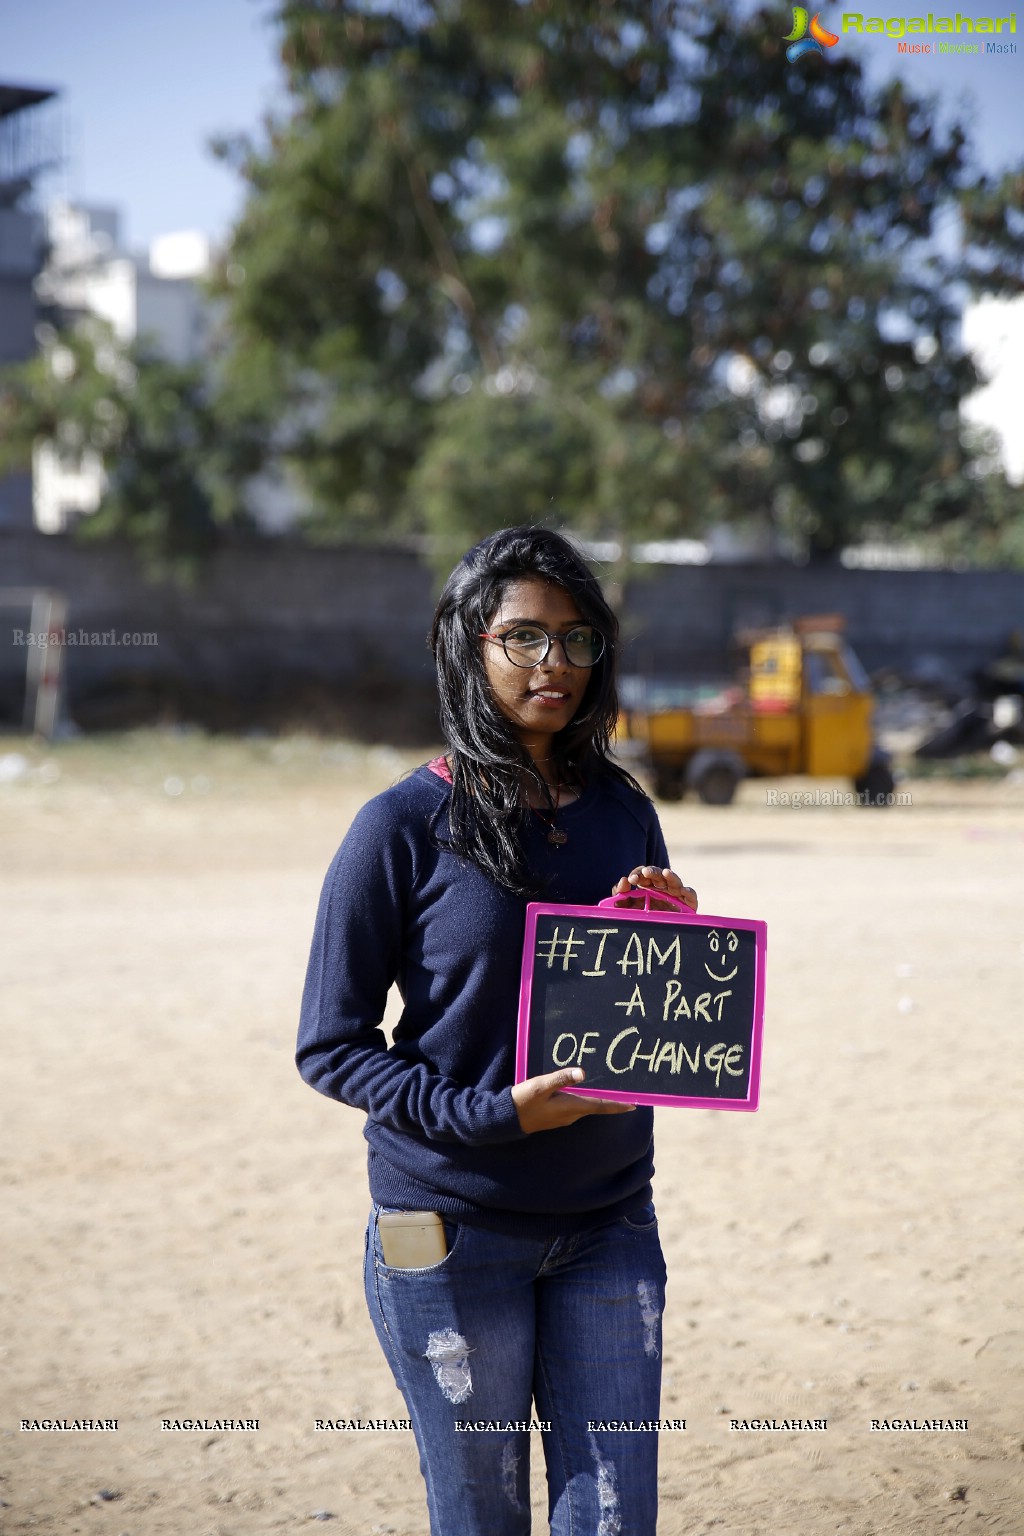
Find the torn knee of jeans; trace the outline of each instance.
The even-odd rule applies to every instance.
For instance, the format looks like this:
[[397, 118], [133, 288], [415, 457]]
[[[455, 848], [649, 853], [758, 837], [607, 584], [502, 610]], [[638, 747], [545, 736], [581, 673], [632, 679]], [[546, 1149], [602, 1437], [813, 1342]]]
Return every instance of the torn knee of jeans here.
[[468, 1399], [472, 1391], [472, 1379], [469, 1361], [470, 1350], [465, 1339], [453, 1329], [448, 1328], [431, 1333], [428, 1338], [425, 1357], [430, 1363], [436, 1380], [444, 1396], [453, 1404], [461, 1404]]
[[591, 1455], [595, 1465], [599, 1518], [596, 1536], [620, 1536], [622, 1525], [614, 1462], [601, 1456], [595, 1437], [592, 1433], [589, 1438]]
[[642, 1279], [637, 1282], [637, 1296], [640, 1308], [643, 1327], [643, 1344], [645, 1355], [649, 1358], [655, 1358], [659, 1355], [658, 1342], [658, 1334], [661, 1312], [658, 1289], [654, 1282]]

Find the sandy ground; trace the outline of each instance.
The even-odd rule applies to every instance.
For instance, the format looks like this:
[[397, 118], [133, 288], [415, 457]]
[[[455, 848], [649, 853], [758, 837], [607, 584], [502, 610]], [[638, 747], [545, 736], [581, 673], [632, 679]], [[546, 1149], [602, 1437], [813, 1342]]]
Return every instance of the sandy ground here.
[[[396, 756], [304, 741], [236, 743], [151, 734], [42, 750], [7, 741], [30, 765], [0, 789], [4, 972], [2, 1096], [2, 1370], [0, 1374], [0, 1528], [6, 1533], [238, 1536], [312, 1528], [315, 1513], [336, 1533], [418, 1535], [428, 1530], [413, 1442], [405, 1433], [316, 1433], [315, 1419], [402, 1416], [364, 1310], [359, 1276], [366, 1189], [361, 1117], [311, 1093], [292, 1067], [293, 1030], [315, 904], [324, 870], [357, 804], [402, 771]], [[887, 811], [765, 804], [765, 786], [747, 785], [732, 809], [663, 808], [672, 860], [709, 910], [766, 918], [770, 941], [762, 1109], [755, 1115], [659, 1110], [657, 1195], [671, 1279], [665, 1329], [665, 1414], [687, 1419], [686, 1433], [663, 1436], [661, 1531], [729, 1536], [1024, 1531], [1020, 1035], [1024, 986], [1024, 785], [912, 783], [913, 805]], [[826, 1433], [736, 1432], [731, 1418], [827, 1417]], [[161, 1418], [259, 1418], [259, 1432], [163, 1432]], [[115, 1433], [22, 1431], [21, 1419], [117, 1418]], [[884, 1432], [869, 1424], [892, 1419], [967, 1419], [967, 1432]], [[544, 1529], [542, 1472], [534, 1468], [535, 1529]]]

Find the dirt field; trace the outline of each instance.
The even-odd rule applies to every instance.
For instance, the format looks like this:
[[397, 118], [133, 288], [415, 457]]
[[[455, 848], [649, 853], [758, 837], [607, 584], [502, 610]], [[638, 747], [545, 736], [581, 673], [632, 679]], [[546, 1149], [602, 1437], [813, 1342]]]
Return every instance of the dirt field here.
[[[354, 809], [412, 760], [307, 740], [211, 742], [198, 735], [150, 733], [43, 749], [0, 742], [0, 858], [3, 896], [2, 1255], [0, 1418], [0, 1528], [6, 1533], [244, 1536], [308, 1528], [315, 1515], [340, 1534], [420, 1536], [428, 1530], [413, 1441], [406, 1433], [316, 1432], [314, 1420], [403, 1416], [364, 1310], [359, 1276], [366, 1193], [361, 1117], [310, 1092], [291, 1064], [297, 1006], [320, 879]], [[747, 785], [732, 809], [663, 808], [673, 862], [710, 910], [767, 919], [769, 958], [762, 1107], [756, 1115], [659, 1110], [657, 1193], [670, 1276], [664, 1412], [688, 1426], [663, 1438], [661, 1531], [719, 1536], [1019, 1532], [1024, 1531], [1021, 1021], [1024, 1016], [1024, 784], [909, 782], [914, 804], [887, 810], [766, 804], [765, 786]], [[824, 1433], [731, 1429], [732, 1419], [828, 1418]], [[165, 1431], [161, 1419], [259, 1419], [259, 1431]], [[117, 1419], [116, 1432], [53, 1432], [19, 1427], [42, 1419]], [[870, 1428], [872, 1420], [967, 1420], [967, 1431], [897, 1432]], [[535, 1468], [535, 1529], [544, 1529], [542, 1477]]]

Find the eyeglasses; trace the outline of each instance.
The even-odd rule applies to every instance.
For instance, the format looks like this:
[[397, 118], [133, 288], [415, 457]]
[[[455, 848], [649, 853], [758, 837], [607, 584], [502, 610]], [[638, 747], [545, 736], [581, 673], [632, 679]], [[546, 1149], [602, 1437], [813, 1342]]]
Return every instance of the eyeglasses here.
[[572, 667], [592, 668], [604, 653], [606, 645], [605, 635], [591, 625], [578, 625], [564, 633], [550, 633], [538, 624], [521, 624], [502, 635], [486, 632], [481, 632], [480, 637], [502, 645], [507, 658], [515, 667], [534, 668], [546, 659], [555, 640], [560, 641], [567, 661]]

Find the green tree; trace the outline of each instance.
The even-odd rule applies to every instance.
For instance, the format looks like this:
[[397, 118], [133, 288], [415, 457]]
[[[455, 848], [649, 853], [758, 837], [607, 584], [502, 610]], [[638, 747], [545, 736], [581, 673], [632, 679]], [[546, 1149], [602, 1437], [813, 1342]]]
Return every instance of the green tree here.
[[960, 404], [978, 378], [959, 341], [962, 304], [970, 293], [1012, 294], [1024, 287], [1024, 167], [996, 182], [973, 170], [964, 129], [940, 130], [936, 106], [898, 83], [873, 93], [843, 50], [790, 64], [777, 10], [742, 18], [717, 0], [515, 0], [285, 0], [277, 19], [292, 108], [260, 144], [244, 138], [219, 145], [250, 187], [221, 277], [235, 340], [227, 391], [259, 389], [282, 455], [300, 468], [323, 525], [345, 533], [430, 529], [454, 537], [550, 511], [582, 531], [632, 537], [693, 534], [722, 519], [764, 520], [789, 544], [824, 558], [872, 530], [968, 527], [986, 494], [974, 451], [960, 429]]
[[266, 447], [263, 419], [239, 414], [239, 397], [220, 406], [211, 393], [208, 374], [201, 365], [177, 365], [137, 344], [127, 349], [117, 343], [109, 326], [91, 318], [52, 336], [38, 356], [0, 372], [0, 473], [30, 464], [35, 443], [47, 442], [72, 461], [90, 460], [102, 473], [104, 485], [100, 509], [77, 524], [77, 531], [89, 537], [122, 536], [134, 544], [151, 568], [189, 573], [229, 527], [245, 525], [244, 490], [246, 480], [261, 467]]

